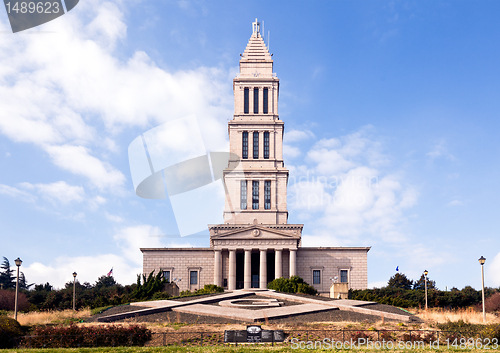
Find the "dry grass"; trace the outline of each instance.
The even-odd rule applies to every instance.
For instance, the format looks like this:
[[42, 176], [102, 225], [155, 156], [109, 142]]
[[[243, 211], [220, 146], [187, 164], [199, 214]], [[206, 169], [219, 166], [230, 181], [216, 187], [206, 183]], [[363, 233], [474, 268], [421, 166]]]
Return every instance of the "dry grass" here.
[[18, 322], [22, 325], [39, 325], [55, 323], [62, 323], [77, 322], [80, 320], [90, 317], [91, 313], [90, 309], [82, 309], [84, 310], [75, 311], [71, 310], [38, 312], [18, 313]]
[[[441, 308], [431, 308], [426, 311], [423, 309], [416, 309], [415, 315], [424, 320], [428, 323], [437, 323], [456, 322], [462, 320], [462, 321], [474, 324], [483, 324], [483, 317], [482, 312], [477, 311], [472, 308], [450, 310], [446, 310]], [[486, 323], [490, 324], [493, 323], [500, 323], [500, 318], [496, 314], [488, 313], [486, 315]]]

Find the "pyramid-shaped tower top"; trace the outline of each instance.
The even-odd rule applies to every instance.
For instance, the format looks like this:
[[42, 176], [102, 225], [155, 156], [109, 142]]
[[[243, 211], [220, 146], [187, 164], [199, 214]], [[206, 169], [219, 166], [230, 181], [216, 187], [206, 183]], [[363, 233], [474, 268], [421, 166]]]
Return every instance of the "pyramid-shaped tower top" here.
[[254, 75], [256, 68], [261, 75], [269, 77], [272, 77], [273, 62], [272, 57], [260, 33], [260, 23], [256, 20], [252, 24], [253, 32], [251, 37], [243, 54], [241, 54], [240, 65], [240, 77], [250, 77]]

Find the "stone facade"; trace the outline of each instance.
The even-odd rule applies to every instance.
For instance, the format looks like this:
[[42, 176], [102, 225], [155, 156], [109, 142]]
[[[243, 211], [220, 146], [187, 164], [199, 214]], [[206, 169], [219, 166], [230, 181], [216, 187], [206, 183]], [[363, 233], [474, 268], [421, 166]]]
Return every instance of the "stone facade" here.
[[231, 157], [223, 173], [226, 192], [224, 215], [224, 224], [209, 225], [211, 247], [179, 249], [167, 248], [142, 249], [144, 261], [143, 272], [148, 273], [154, 270], [163, 270], [171, 278], [176, 280], [181, 290], [196, 290], [207, 284], [216, 284], [229, 290], [257, 288], [266, 288], [268, 283], [275, 278], [297, 275], [316, 288], [321, 294], [328, 295], [332, 281], [346, 282], [352, 289], [363, 289], [367, 287], [367, 248], [342, 247], [312, 248], [302, 247], [301, 240], [303, 224], [288, 224], [287, 195], [288, 170], [284, 167], [283, 150], [284, 122], [279, 119], [278, 110], [279, 80], [273, 72], [273, 60], [260, 34], [259, 22], [253, 24], [253, 33], [240, 60], [240, 73], [233, 81], [235, 109], [233, 118], [228, 124]]

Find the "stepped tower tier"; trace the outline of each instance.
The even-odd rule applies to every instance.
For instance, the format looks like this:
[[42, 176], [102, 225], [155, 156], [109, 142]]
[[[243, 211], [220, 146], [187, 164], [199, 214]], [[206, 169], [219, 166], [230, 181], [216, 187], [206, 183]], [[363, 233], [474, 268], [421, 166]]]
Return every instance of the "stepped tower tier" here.
[[[230, 159], [228, 168], [224, 172], [224, 178], [227, 191], [224, 214], [224, 224], [250, 224], [256, 222], [260, 224], [286, 224], [288, 217], [286, 200], [287, 192], [288, 171], [284, 166], [282, 149], [283, 144], [284, 124], [279, 118], [278, 112], [279, 80], [273, 72], [273, 59], [260, 33], [260, 25], [256, 20], [253, 24], [253, 32], [245, 50], [241, 56], [239, 65], [240, 69], [239, 75], [233, 80], [234, 102], [234, 115], [228, 126], [230, 152], [240, 159]], [[235, 167], [241, 163], [240, 168]]]

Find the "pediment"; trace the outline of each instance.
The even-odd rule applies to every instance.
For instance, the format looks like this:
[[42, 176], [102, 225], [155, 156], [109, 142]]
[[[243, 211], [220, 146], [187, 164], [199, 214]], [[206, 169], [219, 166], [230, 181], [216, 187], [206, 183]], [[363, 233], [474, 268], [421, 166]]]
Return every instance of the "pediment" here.
[[276, 240], [289, 239], [301, 239], [301, 227], [284, 227], [281, 229], [272, 228], [261, 225], [250, 225], [245, 227], [240, 227], [232, 229], [217, 229], [213, 232], [211, 232], [211, 239], [236, 239], [240, 240], [245, 239], [255, 240], [260, 239], [272, 239]]

